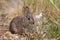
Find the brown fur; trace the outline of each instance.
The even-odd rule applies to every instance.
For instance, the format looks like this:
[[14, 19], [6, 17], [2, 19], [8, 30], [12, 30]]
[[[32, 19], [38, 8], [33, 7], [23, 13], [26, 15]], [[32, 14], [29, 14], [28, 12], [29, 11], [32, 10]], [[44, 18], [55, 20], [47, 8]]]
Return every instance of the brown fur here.
[[26, 6], [27, 7], [23, 7], [23, 16], [18, 16], [14, 17], [10, 23], [10, 25], [9, 29], [11, 33], [16, 34], [22, 34], [24, 32], [24, 28], [28, 29], [29, 32], [33, 30], [33, 26], [32, 25], [34, 24], [34, 20], [33, 17], [30, 12], [28, 7]]

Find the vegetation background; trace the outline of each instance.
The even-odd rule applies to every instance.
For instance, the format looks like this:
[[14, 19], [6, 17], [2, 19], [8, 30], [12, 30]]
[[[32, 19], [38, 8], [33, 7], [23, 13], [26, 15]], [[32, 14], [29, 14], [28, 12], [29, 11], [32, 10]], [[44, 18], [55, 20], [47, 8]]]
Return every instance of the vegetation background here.
[[[36, 24], [38, 24], [38, 31], [40, 33], [39, 36], [38, 35], [35, 38], [36, 40], [45, 40], [46, 38], [47, 40], [57, 40], [60, 39], [60, 0], [0, 0], [0, 34], [4, 34], [8, 30], [8, 27], [10, 22], [12, 20], [12, 18], [19, 15], [22, 16], [22, 7], [25, 5], [25, 6], [29, 6], [30, 10], [35, 19]], [[37, 15], [40, 17], [38, 19], [36, 18], [35, 18]], [[41, 14], [42, 16], [39, 16]], [[37, 19], [37, 20], [36, 19]], [[38, 23], [39, 22], [39, 23]], [[36, 26], [37, 27], [37, 26]], [[36, 29], [37, 29], [37, 28]], [[3, 29], [3, 30], [2, 29]]]

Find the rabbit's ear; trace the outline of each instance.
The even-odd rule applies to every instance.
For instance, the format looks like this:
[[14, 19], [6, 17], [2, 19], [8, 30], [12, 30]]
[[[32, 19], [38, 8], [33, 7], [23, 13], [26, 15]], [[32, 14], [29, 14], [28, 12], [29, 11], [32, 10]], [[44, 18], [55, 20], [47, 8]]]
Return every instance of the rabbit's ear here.
[[22, 9], [24, 15], [26, 15], [30, 13], [30, 11], [28, 6], [23, 7], [23, 11]]
[[29, 7], [27, 5], [26, 7], [26, 11], [29, 11]]
[[23, 10], [28, 11], [29, 9], [28, 5], [27, 7], [26, 5], [24, 8], [23, 6]]

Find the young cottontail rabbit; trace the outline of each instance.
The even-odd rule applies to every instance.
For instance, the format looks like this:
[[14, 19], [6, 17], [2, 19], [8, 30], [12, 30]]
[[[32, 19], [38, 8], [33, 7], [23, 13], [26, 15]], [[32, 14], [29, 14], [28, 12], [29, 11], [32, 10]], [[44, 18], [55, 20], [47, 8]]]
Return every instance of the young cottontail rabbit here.
[[30, 12], [28, 7], [26, 6], [27, 7], [23, 7], [23, 16], [18, 16], [14, 17], [10, 23], [10, 25], [9, 29], [12, 34], [22, 34], [24, 32], [24, 28], [26, 28], [28, 31], [29, 32], [33, 30], [33, 26], [32, 25], [34, 24], [34, 20], [33, 17]]

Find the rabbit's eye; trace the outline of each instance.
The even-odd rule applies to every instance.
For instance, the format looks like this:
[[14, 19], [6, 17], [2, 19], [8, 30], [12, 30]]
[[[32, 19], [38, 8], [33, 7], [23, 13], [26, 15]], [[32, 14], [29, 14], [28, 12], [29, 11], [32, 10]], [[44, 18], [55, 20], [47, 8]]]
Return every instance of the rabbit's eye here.
[[27, 19], [30, 20], [30, 18]]

